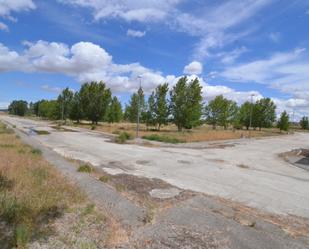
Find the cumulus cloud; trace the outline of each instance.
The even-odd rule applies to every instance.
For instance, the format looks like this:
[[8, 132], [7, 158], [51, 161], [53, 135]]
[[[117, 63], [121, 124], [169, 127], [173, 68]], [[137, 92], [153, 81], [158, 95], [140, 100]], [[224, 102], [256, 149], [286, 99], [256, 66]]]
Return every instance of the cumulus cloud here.
[[202, 73], [203, 71], [203, 66], [200, 62], [196, 61], [191, 62], [190, 64], [186, 65], [183, 71], [184, 74], [196, 74], [198, 75]]
[[1, 0], [0, 7], [0, 16], [5, 17], [10, 17], [12, 12], [18, 12], [31, 10], [37, 8], [32, 0]]
[[135, 37], [140, 38], [146, 35], [146, 32], [144, 31], [142, 31], [129, 29], [127, 31], [127, 36]]

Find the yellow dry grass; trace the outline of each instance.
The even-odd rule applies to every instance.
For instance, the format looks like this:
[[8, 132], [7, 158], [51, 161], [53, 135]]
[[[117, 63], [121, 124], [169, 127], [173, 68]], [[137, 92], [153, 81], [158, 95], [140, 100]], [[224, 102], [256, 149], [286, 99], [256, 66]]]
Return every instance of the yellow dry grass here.
[[[160, 131], [153, 130], [149, 129], [148, 130], [144, 124], [141, 124], [140, 129], [140, 136], [146, 136], [154, 134], [175, 138], [181, 141], [186, 142], [214, 141], [220, 140], [237, 139], [244, 137], [261, 137], [277, 135], [281, 134], [279, 130], [274, 128], [272, 129], [253, 130], [249, 131], [245, 130], [234, 130], [230, 129], [226, 130], [219, 128], [217, 130], [213, 130], [211, 126], [205, 125], [195, 128], [191, 130], [185, 130], [182, 132], [178, 132], [176, 125], [170, 125], [162, 127]], [[136, 124], [130, 123], [118, 123], [110, 124], [102, 122], [94, 128], [98, 131], [106, 132], [107, 133], [118, 134], [125, 131], [134, 137], [136, 134]], [[90, 129], [93, 127], [89, 122], [84, 121], [80, 124], [75, 124], [75, 126]]]

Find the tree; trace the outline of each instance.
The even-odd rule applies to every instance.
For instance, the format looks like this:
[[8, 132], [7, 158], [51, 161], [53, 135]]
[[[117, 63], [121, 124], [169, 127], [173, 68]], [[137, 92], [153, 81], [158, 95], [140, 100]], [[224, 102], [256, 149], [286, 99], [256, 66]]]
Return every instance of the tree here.
[[202, 113], [202, 88], [197, 78], [188, 83], [187, 77], [183, 77], [178, 80], [177, 85], [175, 85], [170, 93], [170, 108], [173, 119], [174, 124], [177, 126], [179, 131], [182, 131], [183, 128], [190, 129], [200, 124], [200, 121]]
[[78, 124], [83, 117], [83, 113], [82, 110], [80, 94], [79, 92], [76, 92], [73, 97], [72, 101], [71, 102], [71, 106], [69, 116], [71, 120], [76, 120]]
[[213, 126], [213, 129], [216, 129], [217, 125], [220, 125], [227, 129], [229, 124], [235, 123], [236, 121], [238, 109], [237, 103], [233, 101], [227, 99], [222, 96], [224, 95], [220, 95], [215, 98], [215, 99], [211, 100], [205, 108], [205, 112], [206, 120], [209, 123]]
[[107, 109], [111, 101], [111, 93], [110, 89], [106, 88], [106, 85], [102, 82], [93, 82], [89, 83], [86, 83], [81, 87], [80, 92], [80, 96], [82, 111], [85, 117], [86, 118], [91, 121], [96, 124], [105, 117]]
[[300, 124], [301, 128], [307, 130], [305, 129], [309, 129], [309, 122], [308, 117], [305, 117], [305, 116], [300, 120]]
[[110, 123], [120, 122], [123, 116], [121, 103], [119, 101], [115, 95], [112, 100], [108, 108], [106, 117], [106, 121]]
[[56, 120], [60, 118], [60, 114], [59, 110], [60, 110], [59, 106], [58, 101], [54, 100], [49, 100], [51, 101], [45, 100], [43, 100], [39, 102], [38, 107], [38, 116], [41, 117], [52, 120]]
[[238, 119], [241, 126], [245, 126], [247, 130], [249, 129], [250, 125], [251, 113], [251, 109], [253, 112], [254, 104], [251, 103], [247, 101], [248, 102], [243, 103], [239, 109], [238, 115]]
[[136, 122], [137, 122], [138, 110], [139, 108], [140, 114], [140, 120], [141, 122], [145, 122], [147, 117], [147, 113], [145, 102], [144, 94], [142, 88], [140, 88], [137, 93], [133, 93], [131, 96], [131, 98], [129, 104], [126, 108], [126, 115], [128, 120], [133, 123]]
[[253, 111], [253, 125], [255, 128], [257, 127], [261, 130], [262, 127], [267, 128], [273, 127], [272, 126], [276, 119], [276, 106], [273, 101], [269, 98], [264, 98], [259, 100], [258, 100], [254, 106]]
[[23, 116], [27, 113], [28, 109], [28, 103], [26, 101], [20, 100], [16, 100], [12, 102], [11, 103], [8, 108], [9, 113], [13, 115]]
[[285, 110], [281, 115], [279, 120], [278, 123], [278, 127], [280, 130], [281, 131], [288, 131], [289, 129], [290, 124], [289, 121], [289, 116]]
[[62, 92], [58, 97], [57, 102], [58, 100], [58, 105], [60, 108], [59, 112], [61, 117], [65, 122], [66, 124], [66, 120], [69, 116], [71, 110], [73, 97], [74, 97], [74, 93], [68, 88], [65, 88]]
[[155, 125], [158, 125], [158, 129], [159, 131], [162, 125], [166, 125], [168, 122], [169, 112], [169, 108], [167, 98], [168, 89], [168, 84], [166, 83], [167, 84], [160, 85], [156, 88], [154, 96], [154, 107], [155, 121]]
[[148, 129], [148, 126], [156, 126], [157, 123], [156, 118], [156, 108], [155, 95], [153, 91], [152, 94], [149, 96], [148, 101], [147, 109], [146, 114], [146, 123]]

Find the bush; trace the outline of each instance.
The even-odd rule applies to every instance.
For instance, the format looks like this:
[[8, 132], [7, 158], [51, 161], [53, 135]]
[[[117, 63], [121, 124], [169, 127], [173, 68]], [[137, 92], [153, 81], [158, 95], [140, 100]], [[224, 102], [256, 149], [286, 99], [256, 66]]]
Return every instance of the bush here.
[[93, 169], [90, 165], [86, 164], [84, 165], [83, 165], [78, 168], [78, 172], [90, 173], [94, 170]]
[[101, 181], [105, 183], [107, 183], [110, 179], [110, 177], [106, 175], [102, 176], [98, 179]]
[[176, 144], [179, 143], [183, 143], [183, 141], [176, 138], [174, 138], [166, 136], [161, 136], [156, 134], [152, 134], [152, 135], [143, 136], [143, 140], [144, 139], [152, 141], [156, 141], [160, 142]]
[[125, 132], [121, 132], [123, 133], [120, 133], [116, 139], [116, 142], [122, 144], [126, 142], [128, 140], [132, 139], [132, 137], [129, 133]]
[[31, 152], [32, 154], [37, 155], [41, 155], [42, 153], [43, 152], [39, 149], [32, 149]]

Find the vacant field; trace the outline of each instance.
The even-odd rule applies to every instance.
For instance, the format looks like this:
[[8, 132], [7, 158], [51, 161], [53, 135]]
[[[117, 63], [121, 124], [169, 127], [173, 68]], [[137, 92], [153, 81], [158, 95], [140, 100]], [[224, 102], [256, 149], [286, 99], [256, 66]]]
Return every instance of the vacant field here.
[[108, 219], [100, 212], [96, 208], [75, 185], [62, 176], [52, 167], [45, 161], [41, 155], [41, 151], [33, 148], [22, 143], [12, 130], [0, 123], [0, 238], [0, 249], [11, 248], [93, 248], [105, 245], [104, 239], [108, 238]]
[[[206, 125], [190, 130], [185, 130], [181, 132], [177, 132], [177, 127], [173, 125], [164, 126], [160, 131], [149, 129], [143, 124], [141, 124], [140, 129], [140, 135], [141, 137], [145, 136], [154, 135], [154, 134], [170, 138], [171, 139], [176, 139], [181, 142], [188, 142], [211, 141], [217, 140], [238, 139], [244, 137], [261, 137], [278, 135], [282, 134], [279, 130], [275, 128], [271, 129], [253, 130], [249, 131], [245, 130], [225, 130], [219, 127], [217, 130], [213, 130], [210, 126]], [[95, 130], [101, 131], [109, 133], [118, 134], [125, 131], [134, 137], [136, 136], [136, 124], [130, 123], [118, 123], [110, 124], [102, 122], [95, 126]], [[73, 124], [76, 126], [84, 128], [93, 129], [94, 127], [88, 122], [85, 121], [79, 124]]]

